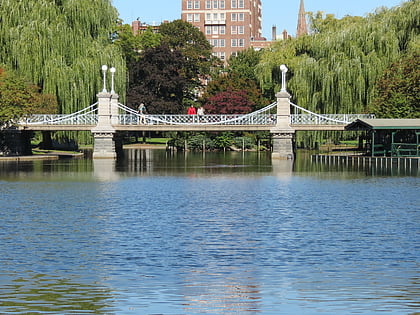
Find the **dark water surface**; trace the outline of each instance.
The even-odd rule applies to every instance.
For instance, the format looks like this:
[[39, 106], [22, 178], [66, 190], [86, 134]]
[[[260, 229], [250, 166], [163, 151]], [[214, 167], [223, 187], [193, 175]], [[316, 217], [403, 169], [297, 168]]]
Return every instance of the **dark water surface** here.
[[420, 312], [420, 206], [420, 178], [416, 169], [410, 171], [367, 169], [359, 170], [315, 164], [305, 157], [298, 158], [293, 165], [290, 161], [271, 161], [269, 154], [244, 153], [171, 155], [162, 150], [128, 150], [126, 159], [118, 162], [91, 159], [0, 163], [0, 314], [383, 314], [415, 314]]

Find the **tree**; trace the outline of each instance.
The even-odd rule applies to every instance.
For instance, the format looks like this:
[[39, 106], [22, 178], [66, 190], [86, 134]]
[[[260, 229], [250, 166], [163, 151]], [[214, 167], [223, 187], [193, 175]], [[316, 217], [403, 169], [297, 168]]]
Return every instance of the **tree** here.
[[135, 35], [132, 30], [131, 26], [127, 24], [117, 25], [117, 28], [114, 40], [114, 44], [120, 48], [126, 61], [126, 65], [130, 65], [136, 62], [139, 58], [139, 53], [142, 47], [140, 37]]
[[159, 46], [161, 42], [162, 35], [159, 33], [155, 33], [152, 28], [152, 27], [149, 26], [146, 30], [138, 35], [140, 41], [140, 45], [141, 49], [152, 48]]
[[116, 67], [115, 84], [124, 99], [126, 78], [125, 73], [125, 61], [119, 46], [113, 45], [111, 35], [115, 32], [118, 13], [109, 0], [80, 0], [76, 1], [64, 0], [59, 1], [45, 0], [27, 0], [23, 1], [7, 0], [2, 0], [0, 7], [0, 63], [4, 64], [40, 87], [43, 93], [56, 95], [61, 113], [69, 113], [74, 112], [93, 103], [102, 86], [102, 80], [100, 68], [103, 63]]
[[[241, 76], [237, 72], [232, 72], [227, 74], [221, 75], [214, 80], [210, 81], [205, 92], [200, 99], [200, 100], [207, 112], [218, 113], [247, 113], [265, 106], [269, 103], [262, 95], [255, 81]], [[215, 102], [223, 100], [223, 109], [218, 106]], [[231, 99], [233, 103], [229, 105], [229, 99]]]
[[130, 72], [130, 83], [127, 95], [128, 104], [136, 109], [142, 103], [146, 104], [147, 112], [153, 114], [178, 114], [183, 112], [183, 107], [182, 103], [185, 91], [188, 85], [188, 80], [184, 75], [185, 60], [180, 52], [171, 50], [169, 47], [163, 45], [146, 49], [141, 55], [140, 60], [131, 67]]
[[40, 93], [40, 88], [30, 83], [29, 83], [12, 71], [7, 71], [1, 68], [0, 69], [0, 127], [8, 126], [26, 115], [43, 113], [47, 114], [57, 113], [57, 103], [54, 96]]
[[332, 14], [328, 14], [324, 15], [322, 12], [318, 11], [315, 15], [312, 11], [308, 13], [309, 16], [311, 32], [314, 33], [337, 32], [344, 28], [348, 28], [352, 24], [356, 24], [362, 21], [364, 19], [359, 16], [346, 16], [342, 19], [338, 19]]
[[241, 77], [257, 82], [257, 78], [255, 72], [255, 68], [261, 60], [262, 51], [257, 51], [252, 48], [239, 52], [236, 56], [231, 56], [229, 60], [229, 64], [228, 71], [229, 73], [233, 73]]
[[195, 93], [201, 86], [201, 80], [210, 72], [211, 48], [203, 33], [189, 23], [179, 20], [162, 24], [160, 28], [160, 45], [155, 47], [147, 48], [140, 53], [138, 61], [130, 67], [130, 82], [127, 97], [128, 103], [134, 107], [142, 102], [146, 104], [149, 113], [167, 113], [178, 114], [184, 112], [184, 106], [195, 99]]
[[[261, 87], [265, 89], [273, 86], [275, 91], [279, 91], [281, 79], [279, 65], [286, 64], [289, 69], [287, 75], [288, 83], [287, 87], [292, 96], [292, 101], [305, 108], [318, 113], [363, 113], [367, 112], [376, 95], [376, 83], [391, 64], [401, 58], [419, 37], [418, 18], [420, 14], [420, 1], [413, 0], [403, 2], [400, 6], [389, 9], [380, 9], [364, 18], [348, 17], [341, 19], [336, 19], [332, 16], [327, 16], [324, 21], [318, 20], [311, 36], [303, 36], [293, 39], [276, 42], [269, 50], [265, 50], [256, 71]], [[318, 133], [312, 139], [317, 140], [331, 135]], [[303, 133], [298, 133], [297, 138], [301, 137]]]
[[377, 117], [386, 118], [420, 118], [420, 53], [417, 51], [404, 57], [390, 66], [384, 73], [382, 77], [378, 81], [376, 87], [378, 94], [373, 103], [370, 109]]
[[328, 15], [325, 22], [317, 21], [317, 32], [310, 36], [305, 36], [275, 44], [271, 50], [265, 50], [257, 70], [258, 77], [262, 86], [274, 83], [278, 90], [281, 77], [278, 68], [281, 63], [288, 65], [288, 88], [292, 95], [294, 102], [301, 106], [318, 113], [363, 113], [372, 102], [375, 96], [376, 81], [380, 78], [387, 67], [401, 57], [413, 41], [419, 36], [418, 19], [420, 12], [420, 3], [416, 1], [406, 1], [400, 6], [390, 9], [382, 9], [364, 18], [346, 17], [342, 19], [335, 19]]
[[210, 70], [214, 60], [212, 56], [212, 47], [202, 32], [191, 24], [182, 20], [176, 20], [169, 23], [165, 23], [161, 25], [160, 30], [162, 37], [162, 44], [167, 45], [170, 49], [180, 51], [186, 60], [186, 65], [184, 69], [185, 77], [190, 78], [190, 82], [191, 90], [201, 86], [201, 80], [210, 74]]
[[210, 114], [242, 114], [249, 113], [252, 109], [254, 105], [249, 99], [246, 91], [242, 90], [241, 91], [228, 89], [229, 90], [223, 91], [218, 93], [213, 96], [209, 97], [204, 105], [206, 112]]

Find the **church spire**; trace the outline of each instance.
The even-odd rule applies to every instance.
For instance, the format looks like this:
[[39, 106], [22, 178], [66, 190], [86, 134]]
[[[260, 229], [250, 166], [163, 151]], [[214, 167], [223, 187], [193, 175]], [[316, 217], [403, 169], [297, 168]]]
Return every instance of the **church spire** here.
[[306, 20], [306, 16], [304, 6], [304, 0], [300, 0], [300, 6], [299, 11], [297, 28], [296, 37], [300, 37], [299, 36], [308, 34], [308, 32]]

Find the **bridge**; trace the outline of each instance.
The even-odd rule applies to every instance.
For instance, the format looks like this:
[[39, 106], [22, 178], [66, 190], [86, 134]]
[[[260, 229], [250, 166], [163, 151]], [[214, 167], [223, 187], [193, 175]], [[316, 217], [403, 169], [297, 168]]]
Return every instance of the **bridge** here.
[[[265, 107], [249, 114], [237, 115], [164, 115], [143, 115], [121, 103], [117, 103], [118, 113], [110, 118], [112, 125], [116, 131], [270, 131], [277, 123], [277, 116], [275, 112], [277, 105], [277, 101]], [[91, 131], [98, 123], [98, 103], [94, 103], [88, 107], [72, 114], [50, 115], [32, 115], [21, 120], [18, 125], [27, 130], [40, 131]], [[290, 102], [292, 110], [304, 112], [299, 114], [290, 114], [289, 125], [296, 131], [308, 131], [331, 130], [342, 131], [346, 125], [358, 119], [367, 118], [372, 118], [372, 115], [360, 114], [317, 114]]]
[[[31, 115], [20, 120], [17, 125], [21, 130], [38, 131], [91, 131], [94, 137], [94, 158], [115, 158], [122, 147], [120, 133], [129, 131], [268, 131], [272, 134], [273, 142], [273, 158], [286, 159], [293, 159], [293, 139], [296, 131], [307, 130], [321, 131], [319, 130], [341, 131], [349, 124], [358, 119], [373, 118], [372, 115], [356, 114], [317, 114], [290, 102], [291, 95], [286, 91], [286, 77], [287, 67], [282, 64], [282, 88], [276, 95], [277, 101], [265, 107], [251, 113], [242, 115], [148, 115], [140, 114], [135, 110], [118, 102], [119, 95], [115, 93], [112, 80], [111, 92], [106, 91], [104, 71], [104, 90], [96, 95], [99, 101], [75, 113], [64, 115]], [[293, 107], [293, 114], [290, 112]]]

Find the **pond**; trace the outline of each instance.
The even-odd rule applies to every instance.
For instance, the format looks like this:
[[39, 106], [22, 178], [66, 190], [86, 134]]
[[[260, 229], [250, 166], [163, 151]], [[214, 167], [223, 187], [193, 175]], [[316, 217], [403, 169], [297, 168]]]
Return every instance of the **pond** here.
[[0, 225], [0, 313], [15, 314], [352, 314], [414, 314], [420, 311], [419, 235], [420, 231], [419, 199], [420, 181], [417, 171], [359, 169], [315, 163], [305, 155], [299, 155], [296, 161], [272, 161], [270, 154], [250, 152], [204, 153], [169, 153], [164, 150], [133, 150], [127, 150], [123, 160], [64, 159], [52, 161], [0, 162], [0, 195], [2, 219]]

